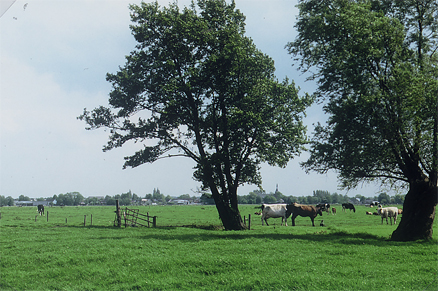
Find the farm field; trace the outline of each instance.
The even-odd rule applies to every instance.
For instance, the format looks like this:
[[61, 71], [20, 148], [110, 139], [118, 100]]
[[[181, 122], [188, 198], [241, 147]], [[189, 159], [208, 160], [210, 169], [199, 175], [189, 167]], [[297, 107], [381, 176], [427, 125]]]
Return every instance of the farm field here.
[[[364, 206], [357, 207], [356, 213], [350, 212], [342, 213], [340, 205], [334, 205], [339, 212], [335, 215], [325, 213], [314, 220], [316, 226], [312, 228], [310, 218], [297, 217], [295, 227], [280, 225], [281, 219], [268, 219], [270, 226], [262, 226], [256, 205], [240, 205], [241, 214], [247, 218], [251, 213], [251, 230], [236, 232], [222, 230], [215, 206], [132, 206], [142, 213], [157, 216], [157, 228], [135, 227], [113, 228], [115, 206], [81, 207], [46, 207], [46, 216], [37, 216], [37, 207], [2, 207], [0, 223], [0, 290], [438, 290], [438, 222], [434, 223], [434, 240], [429, 242], [392, 242], [387, 240], [396, 226], [381, 223], [381, 217], [364, 215], [366, 211], [376, 211]], [[325, 227], [319, 227], [320, 220], [324, 219]]]

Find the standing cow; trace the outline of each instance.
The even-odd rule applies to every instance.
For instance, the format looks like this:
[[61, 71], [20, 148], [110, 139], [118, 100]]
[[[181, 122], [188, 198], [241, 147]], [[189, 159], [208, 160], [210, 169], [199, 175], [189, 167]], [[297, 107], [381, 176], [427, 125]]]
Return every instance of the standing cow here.
[[328, 203], [320, 203], [316, 205], [316, 207], [320, 207], [322, 211], [327, 211], [325, 212], [330, 213], [330, 204]]
[[354, 213], [356, 211], [354, 205], [351, 203], [343, 203], [342, 206], [342, 210], [345, 211], [347, 210], [345, 209], [350, 209], [350, 213], [352, 209]]
[[38, 211], [39, 215], [44, 215], [44, 207], [45, 206], [41, 205], [36, 206], [38, 207]]
[[314, 224], [314, 219], [317, 217], [318, 213], [321, 217], [322, 216], [322, 212], [321, 207], [317, 207], [310, 205], [301, 205], [297, 203], [296, 203], [291, 204], [286, 206], [287, 210], [286, 214], [287, 218], [290, 214], [294, 214], [292, 216], [292, 225], [295, 226], [295, 219], [298, 215], [304, 217], [308, 217], [310, 218], [312, 222], [312, 226], [316, 226]]
[[396, 224], [396, 221], [398, 213], [398, 208], [396, 207], [387, 207], [385, 208], [379, 207], [377, 211], [377, 213], [381, 216], [381, 220], [382, 220], [381, 224], [383, 224], [383, 219], [386, 218], [387, 225], [388, 223], [388, 217], [390, 218], [391, 226], [392, 224], [392, 217], [394, 220], [394, 224]]
[[291, 214], [287, 215], [286, 212], [286, 204], [262, 204], [262, 216], [261, 221], [262, 219], [262, 225], [264, 225], [263, 221], [264, 222], [266, 222], [266, 225], [269, 226], [267, 222], [268, 217], [269, 218], [277, 218], [281, 217], [282, 221], [281, 225], [283, 225], [283, 220], [285, 224], [286, 227], [287, 225], [287, 219], [290, 215]]

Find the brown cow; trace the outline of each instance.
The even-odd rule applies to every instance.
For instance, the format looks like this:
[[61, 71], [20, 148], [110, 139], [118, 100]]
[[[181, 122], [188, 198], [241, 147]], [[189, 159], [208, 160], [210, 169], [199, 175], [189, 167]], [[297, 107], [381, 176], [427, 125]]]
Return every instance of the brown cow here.
[[398, 214], [403, 214], [403, 210], [402, 209], [398, 209]]
[[322, 212], [321, 207], [317, 207], [310, 205], [302, 205], [295, 203], [287, 205], [286, 206], [286, 217], [288, 217], [291, 213], [292, 215], [292, 226], [295, 226], [295, 219], [298, 215], [304, 217], [310, 217], [310, 218], [312, 222], [312, 226], [316, 226], [314, 224], [314, 220], [318, 214], [322, 217]]
[[332, 210], [332, 214], [336, 214], [336, 208], [333, 207]]

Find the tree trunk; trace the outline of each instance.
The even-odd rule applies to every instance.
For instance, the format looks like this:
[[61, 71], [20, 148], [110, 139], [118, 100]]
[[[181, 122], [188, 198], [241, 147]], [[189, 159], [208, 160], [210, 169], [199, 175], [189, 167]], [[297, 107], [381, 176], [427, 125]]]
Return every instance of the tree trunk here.
[[234, 209], [229, 205], [224, 204], [223, 202], [218, 202], [220, 203], [216, 203], [216, 207], [225, 230], [242, 230], [246, 229], [238, 209]]
[[229, 199], [224, 199], [224, 195], [219, 193], [216, 187], [210, 187], [212, 194], [213, 199], [214, 197], [215, 204], [219, 214], [219, 216], [226, 231], [227, 230], [242, 230], [246, 229], [236, 203], [235, 208], [228, 202], [223, 201]]
[[436, 185], [426, 181], [416, 181], [410, 183], [410, 188], [405, 198], [402, 217], [396, 230], [392, 233], [391, 240], [396, 241], [412, 241], [420, 239], [431, 239], [433, 232], [433, 223], [435, 215], [435, 211], [437, 202], [438, 189]]

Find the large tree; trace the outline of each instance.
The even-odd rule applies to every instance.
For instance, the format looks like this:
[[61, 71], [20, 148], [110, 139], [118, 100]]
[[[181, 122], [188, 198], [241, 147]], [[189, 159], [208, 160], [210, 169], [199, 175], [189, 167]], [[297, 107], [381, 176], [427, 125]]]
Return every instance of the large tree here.
[[131, 30], [138, 44], [127, 58], [126, 64], [115, 74], [107, 74], [107, 80], [113, 84], [108, 107], [99, 107], [90, 112], [86, 110], [79, 118], [86, 121], [90, 129], [102, 127], [112, 129], [109, 141], [104, 150], [120, 147], [129, 141], [144, 142], [144, 148], [125, 158], [125, 167], [134, 167], [166, 157], [183, 156], [193, 159], [196, 163], [194, 178], [201, 182], [204, 188], [210, 190], [225, 229], [230, 230], [245, 229], [238, 208], [237, 187], [245, 182], [260, 185], [259, 165], [263, 162], [284, 167], [290, 159], [301, 151], [306, 139], [302, 118], [305, 110], [313, 101], [307, 96], [300, 98], [294, 84], [286, 80], [278, 82], [274, 75], [274, 63], [272, 59], [258, 50], [250, 38], [244, 36], [245, 16], [235, 8], [235, 3], [228, 4], [224, 1], [200, 0], [195, 4], [180, 10], [176, 3], [163, 8], [159, 7], [158, 3], [134, 5], [130, 6], [133, 24]]
[[405, 241], [431, 237], [437, 199], [438, 141], [438, 83], [437, 30], [438, 22], [437, 2], [429, 0], [396, 1], [340, 0], [327, 1], [311, 0], [299, 2], [298, 37], [287, 45], [289, 52], [299, 60], [301, 70], [308, 72], [315, 68], [310, 77], [318, 83], [316, 94], [325, 103], [324, 110], [330, 116], [326, 125], [316, 125], [309, 160], [303, 164], [306, 169], [323, 173], [331, 169], [338, 171], [343, 187], [354, 188], [360, 183], [378, 180], [393, 186], [405, 186], [409, 189], [404, 202], [404, 211], [400, 224], [391, 236], [393, 240]]

